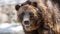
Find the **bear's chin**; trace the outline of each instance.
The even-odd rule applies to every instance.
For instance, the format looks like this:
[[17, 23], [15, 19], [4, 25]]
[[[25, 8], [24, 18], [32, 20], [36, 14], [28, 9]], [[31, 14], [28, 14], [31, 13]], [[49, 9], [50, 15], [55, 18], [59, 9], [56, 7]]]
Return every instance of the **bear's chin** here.
[[25, 27], [24, 26], [25, 31], [29, 32], [35, 30], [39, 28], [34, 26], [32, 27], [33, 26], [27, 28]]

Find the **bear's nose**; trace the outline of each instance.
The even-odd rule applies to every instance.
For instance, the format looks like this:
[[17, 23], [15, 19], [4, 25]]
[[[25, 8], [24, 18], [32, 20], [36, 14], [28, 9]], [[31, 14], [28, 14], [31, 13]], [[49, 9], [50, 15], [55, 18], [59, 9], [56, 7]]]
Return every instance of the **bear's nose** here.
[[29, 25], [29, 21], [24, 21], [25, 26], [26, 25]]

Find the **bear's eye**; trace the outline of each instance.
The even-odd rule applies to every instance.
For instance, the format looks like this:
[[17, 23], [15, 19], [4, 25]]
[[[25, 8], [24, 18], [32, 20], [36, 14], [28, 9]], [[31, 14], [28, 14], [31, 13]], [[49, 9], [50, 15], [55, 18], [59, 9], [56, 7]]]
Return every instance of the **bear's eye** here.
[[18, 18], [22, 20], [23, 20], [23, 17], [24, 13], [22, 13], [18, 15]]
[[29, 13], [30, 15], [30, 19], [33, 20], [34, 20], [34, 14], [33, 13]]
[[22, 20], [23, 18], [21, 17], [24, 17], [20, 14], [19, 16], [18, 14], [18, 18]]

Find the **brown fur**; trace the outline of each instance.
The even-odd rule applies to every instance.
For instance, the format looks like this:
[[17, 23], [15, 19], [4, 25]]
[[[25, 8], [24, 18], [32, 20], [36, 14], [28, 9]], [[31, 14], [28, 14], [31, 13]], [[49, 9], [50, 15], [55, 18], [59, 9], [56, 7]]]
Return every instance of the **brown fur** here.
[[[38, 28], [40, 27], [40, 23], [42, 18], [41, 19], [41, 14], [37, 12], [39, 12], [38, 8], [35, 7], [37, 6], [27, 4], [25, 5], [20, 7], [17, 12], [17, 16], [24, 12], [28, 12], [29, 11], [33, 13], [34, 15], [34, 19], [32, 24], [30, 28], [31, 29], [26, 31], [24, 28], [23, 24], [22, 23], [22, 19], [19, 18], [21, 17], [17, 17], [18, 21], [22, 24], [25, 34], [34, 34], [32, 33], [37, 34], [38, 34]], [[18, 5], [17, 4], [17, 6], [18, 6]], [[32, 20], [31, 19], [31, 21], [32, 21]]]
[[[30, 5], [26, 5], [21, 7], [20, 8], [18, 13], [17, 11], [17, 15], [21, 14], [22, 12], [31, 11], [33, 12], [36, 20], [38, 19], [38, 17], [37, 13], [35, 9], [36, 8]], [[32, 30], [36, 29], [37, 27], [34, 26], [34, 22], [31, 27]], [[19, 17], [18, 20], [20, 21]], [[22, 22], [22, 21], [21, 20], [21, 22]]]
[[[29, 10], [32, 11], [35, 14], [36, 17], [35, 18], [36, 18], [35, 22], [37, 21], [38, 25], [37, 26], [38, 26], [38, 28], [36, 28], [36, 26], [35, 26], [36, 24], [34, 23], [32, 24], [34, 27], [31, 26], [31, 29], [36, 30], [37, 29], [38, 30], [39, 34], [60, 34], [60, 10], [59, 10], [59, 6], [57, 2], [55, 2], [56, 0], [53, 0], [53, 1], [52, 0], [37, 0], [38, 8], [41, 9], [42, 12], [41, 12], [41, 15], [37, 13], [37, 11], [36, 11], [36, 7], [32, 6], [32, 5], [25, 5], [25, 6], [20, 7], [20, 9], [18, 10], [17, 15], [21, 14], [21, 12], [23, 12], [23, 11], [29, 11]], [[42, 20], [38, 18], [41, 17], [42, 18]], [[21, 20], [19, 20], [19, 17], [18, 20], [21, 22]], [[29, 34], [29, 33], [26, 33], [26, 34]], [[41, 22], [39, 22], [41, 20]], [[34, 29], [35, 27], [36, 29]], [[30, 30], [32, 32], [32, 30]], [[42, 17], [41, 16], [42, 15]], [[34, 1], [35, 2], [35, 1]], [[38, 20], [38, 21], [37, 21]], [[26, 31], [25, 31], [26, 32]], [[35, 33], [35, 32], [34, 32]], [[30, 34], [31, 34], [31, 33]]]
[[[44, 34], [46, 33], [46, 34], [60, 34], [60, 25], [59, 25], [60, 24], [60, 11], [59, 10], [58, 2], [56, 2], [56, 1], [58, 1], [58, 0], [55, 0], [53, 1], [53, 0], [36, 0], [40, 2], [37, 2], [38, 3], [38, 6], [41, 10], [42, 11], [42, 15], [44, 19], [44, 22], [45, 22], [45, 26], [48, 26], [50, 30], [54, 31], [52, 33], [51, 32], [50, 33], [47, 33], [48, 31], [45, 31], [45, 33]], [[54, 1], [55, 1], [55, 2]]]

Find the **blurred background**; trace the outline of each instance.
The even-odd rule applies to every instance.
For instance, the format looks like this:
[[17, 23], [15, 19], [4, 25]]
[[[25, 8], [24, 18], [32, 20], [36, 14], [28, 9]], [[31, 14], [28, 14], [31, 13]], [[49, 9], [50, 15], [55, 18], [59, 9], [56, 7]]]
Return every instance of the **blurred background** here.
[[28, 0], [0, 0], [0, 34], [24, 34], [23, 28], [20, 23], [17, 22], [17, 14], [15, 8], [16, 3], [17, 4], [21, 4], [27, 1]]

